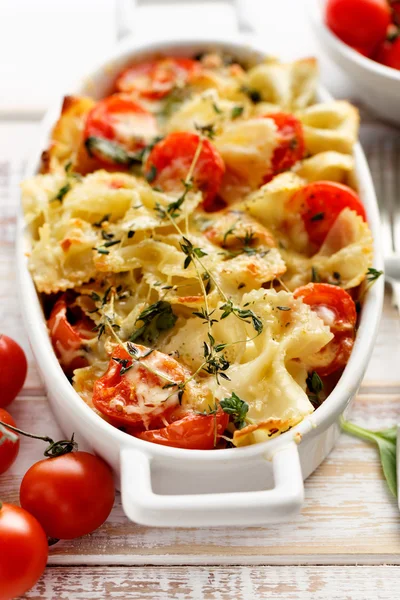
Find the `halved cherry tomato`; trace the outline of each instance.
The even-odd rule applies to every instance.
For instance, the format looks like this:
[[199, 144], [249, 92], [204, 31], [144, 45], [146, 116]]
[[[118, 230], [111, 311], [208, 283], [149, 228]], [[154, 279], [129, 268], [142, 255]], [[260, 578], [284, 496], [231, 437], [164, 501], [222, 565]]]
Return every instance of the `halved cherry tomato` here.
[[44, 531], [36, 519], [24, 509], [11, 504], [3, 503], [0, 508], [0, 600], [10, 600], [21, 597], [26, 592], [36, 583], [41, 576], [45, 568], [48, 555], [48, 542]]
[[[88, 114], [85, 126], [84, 135], [85, 140], [92, 137], [110, 140], [122, 146], [126, 150], [134, 152], [144, 148], [148, 141], [157, 135], [157, 126], [155, 117], [128, 96], [123, 94], [115, 94], [98, 102]], [[98, 160], [107, 165], [115, 164], [110, 156], [106, 156], [94, 145], [91, 150]]]
[[93, 336], [92, 330], [95, 324], [85, 317], [81, 316], [73, 325], [68, 321], [66, 296], [63, 296], [58, 299], [53, 308], [47, 324], [54, 349], [65, 372], [69, 375], [76, 369], [86, 366], [88, 363], [85, 357], [79, 354], [79, 352], [85, 340]]
[[326, 22], [329, 28], [344, 42], [350, 46], [364, 49], [370, 55], [385, 38], [386, 34], [391, 18], [389, 3], [385, 0], [328, 0], [326, 4]]
[[140, 439], [158, 444], [180, 448], [191, 449], [210, 450], [214, 448], [227, 427], [229, 420], [229, 415], [219, 409], [215, 414], [208, 415], [198, 414], [194, 412], [188, 413], [181, 418], [160, 429], [150, 430], [142, 432], [136, 434]]
[[151, 169], [155, 169], [155, 176], [152, 183], [166, 191], [179, 191], [184, 189], [182, 183], [187, 177], [198, 147], [201, 142], [201, 149], [193, 173], [194, 186], [203, 193], [203, 206], [206, 211], [214, 211], [221, 207], [215, 203], [216, 196], [220, 187], [225, 169], [224, 161], [212, 143], [206, 139], [201, 140], [199, 135], [187, 132], [175, 132], [168, 135], [154, 146], [148, 157], [145, 168], [147, 173], [151, 173]]
[[[3, 435], [0, 431], [0, 475], [6, 471], [13, 463], [18, 455], [20, 442], [19, 439], [15, 442], [7, 439], [2, 442]], [[1, 421], [14, 427], [16, 427], [16, 423], [10, 414], [5, 410], [0, 408], [0, 421]]]
[[[172, 410], [179, 405], [178, 395], [171, 387], [165, 386], [169, 382], [162, 375], [177, 383], [183, 382], [188, 374], [182, 365], [171, 357], [155, 350], [150, 353], [148, 348], [134, 344], [137, 351], [136, 360], [121, 346], [117, 346], [113, 351], [108, 369], [104, 375], [95, 382], [93, 390], [93, 402], [95, 407], [109, 419], [111, 423], [118, 426], [151, 427], [161, 426]], [[151, 370], [141, 363], [142, 358]], [[121, 374], [121, 369], [127, 372]]]
[[13, 401], [23, 386], [26, 378], [27, 370], [27, 362], [25, 354], [21, 347], [11, 338], [5, 335], [0, 334], [0, 407], [6, 407]]
[[287, 210], [300, 213], [310, 240], [317, 245], [322, 245], [328, 233], [339, 215], [343, 209], [348, 208], [354, 211], [366, 221], [366, 215], [365, 210], [356, 192], [349, 187], [339, 183], [327, 181], [311, 182], [300, 189], [292, 196], [287, 205]]
[[114, 504], [115, 490], [113, 474], [110, 468], [102, 459], [87, 452], [77, 451], [38, 461], [33, 464], [23, 477], [20, 489], [20, 501], [23, 508], [36, 517], [48, 536], [63, 539], [72, 539], [90, 533], [102, 525], [109, 515]]
[[315, 363], [311, 366], [320, 376], [326, 376], [343, 367], [347, 364], [354, 344], [355, 334], [355, 328], [357, 316], [355, 304], [350, 295], [340, 287], [328, 284], [311, 283], [294, 291], [294, 298], [301, 298], [304, 303], [308, 304], [329, 327], [334, 337], [315, 357]]
[[386, 40], [378, 49], [377, 53], [374, 57], [378, 62], [394, 69], [400, 70], [400, 37], [397, 37], [397, 39], [393, 41]]
[[174, 87], [183, 87], [190, 79], [190, 78], [200, 72], [201, 68], [199, 61], [186, 58], [175, 58], [169, 57], [156, 60], [152, 60], [143, 62], [133, 65], [122, 72], [119, 76], [116, 82], [116, 90], [123, 92], [135, 92], [143, 97], [151, 99], [159, 99], [170, 93]]
[[273, 113], [264, 115], [265, 118], [273, 119], [277, 127], [278, 140], [278, 144], [274, 151], [271, 162], [272, 174], [267, 174], [264, 179], [264, 183], [270, 181], [274, 176], [291, 168], [295, 163], [303, 158], [305, 151], [305, 144], [302, 124], [294, 115], [287, 113]]

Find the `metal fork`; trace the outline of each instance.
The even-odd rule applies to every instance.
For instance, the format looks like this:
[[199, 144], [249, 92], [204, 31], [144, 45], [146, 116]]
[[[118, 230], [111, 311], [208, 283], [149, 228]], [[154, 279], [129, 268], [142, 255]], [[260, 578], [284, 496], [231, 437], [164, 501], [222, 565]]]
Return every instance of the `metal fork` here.
[[392, 303], [400, 311], [400, 142], [395, 139], [388, 138], [374, 141], [365, 147], [366, 153], [374, 182], [381, 216], [382, 230], [382, 240], [385, 265], [385, 279], [392, 287]]

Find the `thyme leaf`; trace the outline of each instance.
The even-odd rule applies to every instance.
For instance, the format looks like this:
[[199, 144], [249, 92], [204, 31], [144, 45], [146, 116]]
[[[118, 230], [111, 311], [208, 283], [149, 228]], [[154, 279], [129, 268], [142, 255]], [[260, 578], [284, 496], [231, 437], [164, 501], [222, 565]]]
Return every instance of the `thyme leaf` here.
[[246, 416], [249, 409], [248, 403], [243, 400], [234, 392], [232, 392], [231, 396], [225, 398], [220, 401], [220, 405], [223, 411], [230, 416], [234, 424], [239, 430], [246, 426]]

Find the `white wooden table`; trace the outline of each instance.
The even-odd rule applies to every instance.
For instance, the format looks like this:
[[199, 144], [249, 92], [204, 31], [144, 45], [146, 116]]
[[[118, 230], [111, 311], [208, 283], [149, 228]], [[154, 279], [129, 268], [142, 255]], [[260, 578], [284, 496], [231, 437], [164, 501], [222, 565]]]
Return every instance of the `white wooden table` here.
[[[399, 597], [400, 569], [400, 515], [383, 479], [376, 450], [364, 442], [343, 435], [331, 455], [306, 482], [304, 506], [300, 516], [289, 523], [267, 527], [192, 530], [147, 528], [128, 522], [123, 513], [119, 495], [109, 520], [94, 534], [72, 541], [60, 542], [50, 549], [49, 565], [43, 577], [24, 598], [47, 600], [82, 600], [110, 598], [129, 600], [254, 600], [258, 599], [303, 600], [394, 600]], [[57, 437], [60, 433], [46, 399], [21, 322], [15, 284], [14, 243], [15, 203], [9, 201], [9, 189], [18, 183], [22, 161], [28, 154], [38, 126], [35, 122], [0, 120], [0, 331], [18, 340], [26, 351], [29, 359], [29, 374], [22, 393], [9, 409], [21, 428]], [[377, 344], [352, 416], [359, 424], [375, 428], [391, 426], [400, 420], [400, 321], [387, 296]], [[19, 457], [11, 469], [0, 478], [0, 496], [3, 501], [18, 502], [19, 483], [27, 468], [42, 456], [43, 443], [23, 438]], [[399, 132], [375, 122], [365, 114], [361, 138], [367, 145], [377, 138], [398, 136]], [[299, 14], [290, 20], [285, 32], [285, 40], [296, 36], [298, 53], [311, 51], [309, 41], [299, 23]], [[351, 97], [355, 90], [330, 67], [323, 77], [338, 95]], [[294, 0], [282, 0], [276, 8], [282, 15], [295, 5]], [[275, 43], [277, 53], [282, 49]]]

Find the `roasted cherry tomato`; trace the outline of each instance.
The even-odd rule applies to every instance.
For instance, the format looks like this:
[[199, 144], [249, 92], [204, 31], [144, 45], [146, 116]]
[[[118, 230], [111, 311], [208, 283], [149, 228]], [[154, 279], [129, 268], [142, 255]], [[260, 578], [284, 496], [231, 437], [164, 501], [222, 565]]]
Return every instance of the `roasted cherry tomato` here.
[[229, 420], [229, 416], [219, 408], [216, 414], [206, 415], [190, 412], [181, 418], [160, 429], [147, 430], [136, 434], [136, 436], [143, 440], [163, 445], [187, 449], [191, 449], [210, 450], [214, 448], [227, 427]]
[[[178, 394], [170, 387], [166, 387], [166, 380], [162, 378], [162, 374], [177, 383], [184, 382], [188, 374], [182, 366], [171, 357], [155, 350], [148, 354], [149, 349], [139, 345], [135, 345], [138, 360], [134, 360], [123, 347], [118, 346], [114, 349], [107, 372], [94, 384], [93, 395], [94, 406], [109, 419], [112, 424], [119, 426], [134, 426], [145, 428], [153, 426], [158, 427], [179, 403]], [[140, 363], [144, 359], [150, 370]]]
[[[3, 434], [0, 431], [0, 475], [6, 471], [12, 465], [16, 458], [18, 454], [19, 450], [19, 439], [15, 442], [10, 440], [2, 441]], [[5, 410], [0, 408], [0, 421], [1, 421], [14, 427], [16, 427], [16, 423], [10, 414]]]
[[86, 452], [77, 451], [42, 460], [34, 464], [26, 473], [21, 483], [20, 494], [20, 502], [22, 507], [36, 517], [48, 536], [63, 539], [72, 539], [90, 533], [102, 525], [109, 515], [113, 506], [115, 494], [115, 489], [112, 471], [102, 459]]
[[311, 242], [319, 246], [323, 243], [328, 233], [339, 215], [343, 209], [348, 208], [354, 211], [366, 221], [366, 215], [365, 210], [356, 192], [346, 185], [328, 181], [320, 181], [307, 184], [296, 192], [291, 198], [287, 204], [287, 210], [300, 213], [302, 217], [305, 227]]
[[[150, 139], [154, 138], [157, 134], [157, 126], [155, 117], [128, 96], [123, 94], [116, 94], [99, 101], [89, 113], [87, 117], [84, 133], [85, 140], [92, 138], [99, 138], [109, 140], [121, 146], [126, 150], [133, 152], [143, 149]], [[113, 165], [122, 161], [111, 153], [105, 153], [101, 145], [90, 143], [90, 153], [103, 163], [107, 165]]]
[[265, 115], [265, 117], [273, 120], [277, 126], [278, 140], [278, 144], [273, 153], [271, 164], [272, 173], [267, 175], [264, 179], [264, 183], [270, 181], [275, 175], [290, 169], [295, 163], [303, 158], [305, 151], [305, 144], [302, 124], [294, 115], [286, 113], [274, 113]]
[[328, 0], [326, 4], [326, 22], [329, 28], [344, 42], [349, 45], [358, 49], [363, 49], [363, 53], [371, 55], [380, 43], [385, 39], [387, 30], [390, 23], [391, 17], [390, 9], [387, 0]]
[[48, 555], [48, 544], [46, 535], [38, 521], [24, 509], [13, 505], [4, 503], [0, 507], [0, 600], [11, 600], [21, 596], [33, 586], [41, 576], [45, 568]]
[[340, 287], [328, 284], [316, 283], [311, 283], [294, 291], [295, 298], [301, 298], [304, 303], [308, 304], [329, 327], [334, 337], [315, 357], [315, 363], [311, 367], [322, 376], [326, 376], [343, 367], [347, 364], [354, 344], [355, 334], [355, 328], [357, 316], [355, 304], [350, 295]]
[[400, 70], [400, 37], [397, 37], [397, 39], [393, 41], [386, 40], [379, 48], [375, 56], [374, 57], [378, 62], [394, 69]]
[[131, 66], [122, 72], [119, 76], [116, 82], [116, 87], [118, 91], [136, 93], [140, 96], [151, 99], [159, 99], [170, 93], [174, 87], [182, 87], [190, 81], [191, 77], [199, 73], [201, 69], [201, 65], [198, 61], [186, 58], [161, 58], [163, 59], [141, 62]]
[[72, 325], [69, 321], [68, 317], [66, 297], [62, 296], [55, 304], [47, 323], [53, 346], [63, 368], [69, 376], [75, 369], [87, 366], [87, 360], [80, 352], [85, 341], [93, 336], [92, 330], [94, 326], [93, 322], [82, 316]]
[[6, 407], [13, 401], [21, 389], [25, 381], [27, 372], [27, 362], [25, 354], [21, 347], [12, 339], [5, 335], [0, 334], [0, 407]]
[[146, 170], [148, 178], [153, 170], [152, 185], [161, 187], [165, 191], [179, 191], [184, 189], [182, 182], [186, 180], [192, 163], [199, 145], [201, 143], [201, 149], [193, 171], [193, 182], [195, 187], [203, 193], [203, 205], [205, 210], [210, 211], [219, 209], [220, 205], [216, 203], [216, 196], [221, 185], [225, 169], [224, 161], [217, 150], [209, 140], [200, 138], [197, 134], [185, 132], [175, 132], [168, 135], [154, 146], [148, 157], [146, 164]]

